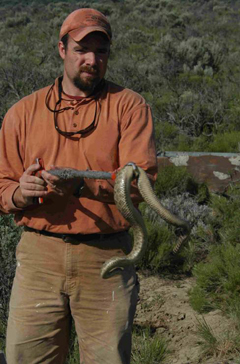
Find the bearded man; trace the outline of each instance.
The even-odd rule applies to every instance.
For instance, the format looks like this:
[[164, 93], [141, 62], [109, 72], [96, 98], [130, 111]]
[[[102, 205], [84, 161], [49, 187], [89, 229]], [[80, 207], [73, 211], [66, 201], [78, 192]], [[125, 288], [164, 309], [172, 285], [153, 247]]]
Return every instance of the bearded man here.
[[[64, 65], [63, 76], [56, 79], [54, 84], [37, 91], [16, 103], [7, 113], [2, 126], [0, 138], [0, 209], [6, 213], [14, 213], [16, 223], [25, 228], [16, 250], [17, 266], [11, 296], [7, 335], [7, 364], [64, 363], [67, 355], [71, 324], [74, 320], [78, 337], [80, 353], [80, 364], [129, 364], [131, 352], [131, 332], [138, 295], [138, 283], [134, 267], [128, 267], [106, 280], [101, 278], [100, 271], [104, 262], [114, 256], [123, 256], [131, 251], [131, 241], [128, 233], [129, 225], [116, 208], [113, 196], [114, 182], [109, 180], [73, 179], [68, 182], [46, 171], [52, 168], [64, 167], [82, 170], [115, 171], [131, 161], [145, 170], [151, 180], [155, 181], [157, 169], [151, 110], [143, 98], [135, 92], [105, 80], [105, 76], [110, 50], [112, 34], [109, 22], [103, 14], [93, 9], [78, 9], [67, 17], [61, 27], [58, 46]], [[131, 197], [136, 205], [140, 200], [138, 191], [133, 187]]]

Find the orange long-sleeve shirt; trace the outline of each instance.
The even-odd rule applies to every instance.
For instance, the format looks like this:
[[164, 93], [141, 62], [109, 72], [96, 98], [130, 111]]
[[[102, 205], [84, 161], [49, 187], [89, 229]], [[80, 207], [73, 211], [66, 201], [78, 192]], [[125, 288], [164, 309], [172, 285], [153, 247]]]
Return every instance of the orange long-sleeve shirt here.
[[127, 229], [129, 225], [119, 212], [113, 202], [113, 183], [108, 180], [86, 180], [83, 196], [79, 199], [73, 196], [68, 199], [51, 194], [45, 198], [43, 204], [24, 209], [18, 209], [13, 203], [12, 197], [19, 184], [19, 180], [23, 173], [39, 157], [43, 158], [45, 169], [50, 169], [50, 165], [86, 170], [113, 171], [131, 161], [144, 169], [154, 181], [156, 177], [157, 169], [156, 154], [153, 133], [153, 126], [150, 108], [139, 94], [106, 81], [104, 86], [98, 95], [77, 100], [70, 100], [63, 94], [60, 108], [70, 108], [56, 115], [58, 126], [65, 131], [76, 131], [87, 127], [93, 120], [97, 105], [96, 128], [86, 136], [78, 135], [70, 138], [60, 135], [56, 130], [54, 125], [53, 114], [46, 106], [46, 96], [50, 108], [54, 109], [55, 105], [59, 98], [58, 93], [58, 78], [52, 89], [48, 86], [24, 98], [10, 108], [5, 117], [0, 134], [0, 209], [5, 212], [15, 214], [15, 220], [18, 225], [25, 225], [40, 230], [46, 230], [58, 233], [82, 234], [97, 233], [110, 233]]

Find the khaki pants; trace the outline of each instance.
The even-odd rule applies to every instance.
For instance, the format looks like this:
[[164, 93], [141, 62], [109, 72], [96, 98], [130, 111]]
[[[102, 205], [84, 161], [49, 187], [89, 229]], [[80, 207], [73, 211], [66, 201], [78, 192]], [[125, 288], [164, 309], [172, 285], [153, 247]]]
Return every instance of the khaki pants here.
[[105, 280], [100, 277], [100, 269], [103, 263], [112, 256], [122, 256], [130, 251], [130, 242], [128, 233], [117, 234], [112, 238], [91, 241], [86, 243], [75, 241], [64, 241], [58, 238], [46, 236], [33, 232], [24, 232], [16, 250], [17, 266], [11, 297], [7, 334], [7, 364], [48, 364], [53, 363], [58, 364], [65, 363], [67, 352], [72, 317], [74, 321], [79, 341], [81, 364], [129, 364], [131, 349], [131, 333], [138, 295], [138, 285], [134, 267], [126, 268], [119, 274]]

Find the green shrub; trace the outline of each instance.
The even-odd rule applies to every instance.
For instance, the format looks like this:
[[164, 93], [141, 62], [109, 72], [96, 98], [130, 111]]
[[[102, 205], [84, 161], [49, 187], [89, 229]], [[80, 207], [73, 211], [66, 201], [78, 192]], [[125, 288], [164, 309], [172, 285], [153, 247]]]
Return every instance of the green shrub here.
[[199, 335], [201, 339], [200, 344], [202, 346], [203, 352], [205, 356], [213, 356], [217, 351], [218, 340], [213, 331], [204, 318], [203, 316], [201, 320], [197, 319], [198, 323], [197, 327], [198, 333], [198, 337]]
[[240, 191], [238, 185], [234, 185], [228, 192], [229, 194], [229, 198], [225, 198], [224, 196], [212, 195], [211, 200], [211, 206], [214, 212], [213, 226], [215, 229], [215, 236], [217, 241], [221, 241], [230, 243], [234, 245], [240, 243], [239, 224], [240, 202]]
[[190, 301], [194, 309], [200, 312], [204, 312], [210, 308], [222, 308], [225, 312], [229, 312], [231, 306], [235, 304], [235, 299], [237, 295], [239, 298], [240, 284], [240, 245], [234, 246], [228, 243], [226, 243], [212, 249], [209, 255], [207, 262], [201, 262], [193, 269], [193, 273], [197, 280], [196, 286], [192, 290], [190, 296]]
[[159, 173], [155, 185], [155, 191], [158, 197], [169, 195], [176, 195], [185, 192], [190, 192], [197, 195], [198, 186], [191, 175], [187, 171], [186, 167], [177, 167], [173, 165], [164, 167]]
[[0, 320], [1, 324], [0, 329], [0, 348], [4, 348], [5, 333], [8, 315], [8, 306], [12, 284], [15, 272], [16, 263], [15, 256], [16, 245], [20, 239], [21, 229], [15, 225], [12, 215], [0, 215], [0, 303]]
[[6, 23], [6, 27], [11, 28], [20, 26], [24, 26], [28, 24], [28, 23], [32, 21], [30, 19], [26, 13], [22, 13], [21, 15], [11, 18], [7, 18]]
[[212, 152], [222, 152], [235, 153], [239, 152], [240, 135], [240, 131], [234, 131], [230, 132], [227, 132], [214, 135], [213, 141], [208, 145], [208, 150]]
[[171, 242], [175, 239], [173, 232], [168, 228], [166, 224], [164, 225], [159, 225], [158, 223], [154, 223], [146, 219], [145, 220], [145, 224], [147, 228], [148, 238], [148, 246], [143, 258], [138, 264], [138, 268], [143, 269], [149, 269], [153, 272], [158, 272], [169, 266], [171, 264], [171, 260], [169, 255], [172, 250], [172, 246]]
[[164, 363], [168, 353], [167, 346], [166, 342], [163, 339], [156, 335], [152, 335], [149, 328], [141, 329], [134, 327], [133, 336], [133, 340], [132, 357], [131, 364], [141, 364], [145, 363], [150, 364]]
[[198, 285], [196, 285], [192, 290], [190, 293], [190, 297], [189, 301], [194, 310], [195, 310], [200, 313], [205, 313], [210, 311], [215, 308], [214, 307], [211, 301], [208, 299], [207, 294], [203, 288]]
[[240, 303], [239, 298], [240, 288], [240, 250], [239, 225], [240, 203], [240, 192], [239, 185], [235, 185], [228, 189], [228, 197], [211, 194], [211, 204], [212, 212], [209, 219], [209, 228], [201, 235], [203, 240], [210, 238], [209, 253], [208, 257], [203, 260], [193, 268], [193, 274], [196, 278], [196, 285], [192, 290], [190, 296], [190, 301], [193, 308], [199, 312], [206, 312], [213, 309], [220, 308], [224, 313], [234, 317], [240, 329]]

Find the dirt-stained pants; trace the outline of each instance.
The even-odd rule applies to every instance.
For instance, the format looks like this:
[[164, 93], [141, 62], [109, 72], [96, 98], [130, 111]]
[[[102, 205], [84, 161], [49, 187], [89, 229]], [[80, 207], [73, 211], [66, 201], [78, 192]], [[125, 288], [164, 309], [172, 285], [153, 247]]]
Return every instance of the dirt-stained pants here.
[[134, 268], [132, 267], [126, 269], [121, 273], [105, 280], [100, 277], [100, 269], [103, 263], [112, 256], [122, 256], [130, 251], [130, 241], [127, 233], [117, 234], [112, 238], [87, 242], [69, 241], [25, 231], [17, 247], [17, 267], [11, 296], [7, 335], [7, 364], [58, 364], [65, 363], [68, 347], [71, 318], [74, 320], [79, 342], [81, 364], [130, 364], [131, 332], [133, 319], [135, 312], [138, 294], [138, 285]]

